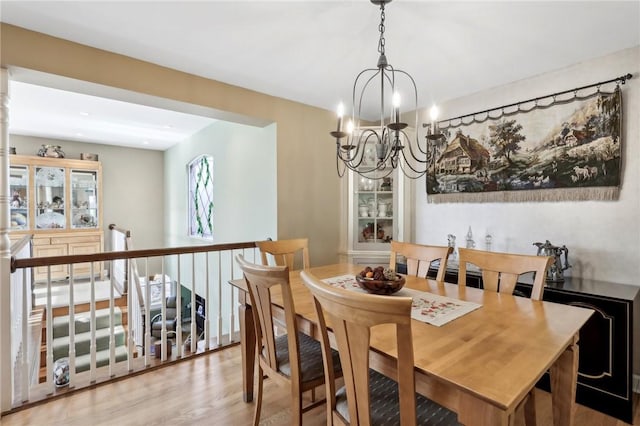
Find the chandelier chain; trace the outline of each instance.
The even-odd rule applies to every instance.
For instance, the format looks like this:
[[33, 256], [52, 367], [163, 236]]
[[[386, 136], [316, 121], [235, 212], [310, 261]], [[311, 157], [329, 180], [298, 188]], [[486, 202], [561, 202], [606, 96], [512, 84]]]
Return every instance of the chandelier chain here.
[[378, 52], [382, 55], [386, 54], [385, 53], [385, 37], [384, 39], [385, 24], [384, 26], [385, 19], [384, 4], [381, 4], [380, 8], [381, 10], [381, 20], [379, 25], [380, 39], [379, 37]]

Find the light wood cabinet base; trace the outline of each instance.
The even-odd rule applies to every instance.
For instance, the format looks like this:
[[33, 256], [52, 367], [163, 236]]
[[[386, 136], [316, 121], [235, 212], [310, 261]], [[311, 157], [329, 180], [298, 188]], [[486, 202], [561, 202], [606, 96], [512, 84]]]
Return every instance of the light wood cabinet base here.
[[[41, 232], [33, 237], [33, 257], [40, 257], [91, 254], [103, 252], [103, 231], [92, 231], [90, 232], [77, 232], [63, 233], [59, 232], [47, 234]], [[74, 278], [85, 278], [91, 275], [91, 263], [79, 263], [73, 265], [73, 274]], [[56, 265], [51, 267], [51, 279], [54, 280], [66, 279], [70, 274], [68, 265]], [[34, 279], [36, 282], [41, 281], [46, 281], [48, 277], [47, 267], [38, 267], [34, 273]], [[103, 267], [102, 262], [94, 263], [93, 274], [96, 277], [103, 278]]]

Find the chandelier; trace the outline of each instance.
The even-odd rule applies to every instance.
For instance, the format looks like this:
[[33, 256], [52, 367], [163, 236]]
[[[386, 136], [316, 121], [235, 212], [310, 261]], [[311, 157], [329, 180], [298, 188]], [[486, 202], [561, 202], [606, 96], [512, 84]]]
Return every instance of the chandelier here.
[[[376, 68], [368, 68], [358, 74], [354, 83], [352, 98], [352, 116], [343, 128], [344, 107], [342, 103], [338, 106], [338, 115], [337, 130], [329, 132], [336, 140], [336, 166], [338, 175], [342, 177], [347, 169], [369, 179], [381, 179], [388, 176], [398, 167], [408, 178], [416, 179], [424, 175], [427, 170], [428, 156], [426, 143], [422, 147], [417, 136], [418, 122], [418, 97], [415, 82], [409, 73], [389, 65], [385, 53], [385, 5], [392, 0], [369, 0], [380, 8], [380, 16], [378, 49], [379, 57]], [[413, 108], [406, 111], [414, 111], [415, 119], [412, 138], [406, 131], [408, 124], [400, 121], [400, 109], [402, 97], [408, 95], [413, 98]], [[379, 122], [373, 122], [362, 119], [366, 102], [371, 99], [379, 105]], [[434, 106], [431, 111], [432, 127], [428, 130], [427, 139], [437, 139], [441, 136], [435, 127], [437, 112]], [[407, 91], [401, 96], [401, 90]]]

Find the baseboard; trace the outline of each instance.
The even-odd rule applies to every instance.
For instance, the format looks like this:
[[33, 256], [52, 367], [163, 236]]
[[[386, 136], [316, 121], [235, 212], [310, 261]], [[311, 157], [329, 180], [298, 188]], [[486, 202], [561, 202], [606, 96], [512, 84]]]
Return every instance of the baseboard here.
[[636, 393], [640, 394], [640, 375], [633, 374], [633, 391]]

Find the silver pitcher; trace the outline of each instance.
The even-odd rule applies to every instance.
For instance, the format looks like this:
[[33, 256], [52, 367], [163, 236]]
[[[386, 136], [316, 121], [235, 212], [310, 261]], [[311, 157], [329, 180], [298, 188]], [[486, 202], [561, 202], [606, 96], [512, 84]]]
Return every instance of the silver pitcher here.
[[[546, 281], [551, 282], [560, 282], [564, 281], [564, 271], [571, 267], [568, 261], [568, 248], [564, 245], [560, 247], [552, 245], [548, 239], [543, 243], [537, 242], [532, 244], [538, 247], [537, 256], [550, 256], [554, 258], [554, 261], [547, 270], [547, 274]], [[562, 255], [564, 252], [564, 266], [562, 260]]]

